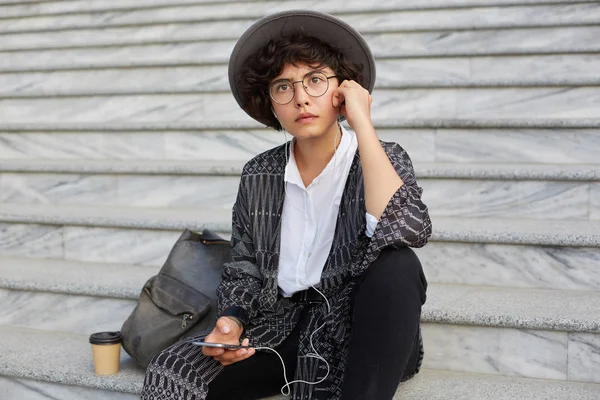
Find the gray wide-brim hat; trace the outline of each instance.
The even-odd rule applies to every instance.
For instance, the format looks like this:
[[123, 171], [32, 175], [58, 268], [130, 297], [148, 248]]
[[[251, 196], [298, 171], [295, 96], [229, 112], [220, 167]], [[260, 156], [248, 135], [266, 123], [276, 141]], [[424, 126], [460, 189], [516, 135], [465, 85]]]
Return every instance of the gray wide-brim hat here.
[[[228, 71], [230, 86], [235, 99], [242, 109], [246, 110], [245, 102], [238, 90], [237, 83], [248, 57], [253, 54], [265, 45], [272, 39], [276, 40], [301, 30], [307, 35], [315, 37], [338, 49], [350, 60], [363, 66], [362, 72], [364, 77], [363, 86], [371, 93], [374, 87], [376, 74], [375, 60], [368, 45], [360, 33], [346, 23], [328, 14], [307, 10], [291, 10], [277, 13], [267, 16], [259, 20], [247, 29], [237, 42], [230, 57]], [[254, 119], [258, 119], [246, 111]]]

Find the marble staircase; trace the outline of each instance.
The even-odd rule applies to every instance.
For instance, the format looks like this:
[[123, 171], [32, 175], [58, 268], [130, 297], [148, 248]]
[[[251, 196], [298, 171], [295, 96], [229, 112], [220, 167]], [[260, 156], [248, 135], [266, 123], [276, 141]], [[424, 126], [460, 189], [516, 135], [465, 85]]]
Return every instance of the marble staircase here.
[[137, 399], [144, 375], [124, 353], [121, 374], [103, 379], [93, 374], [87, 335], [97, 330], [117, 330], [132, 309], [143, 282], [157, 271], [183, 228], [210, 228], [229, 238], [231, 210], [243, 162], [287, 140], [282, 133], [264, 129], [239, 110], [228, 89], [226, 61], [237, 37], [259, 16], [288, 8], [316, 8], [339, 16], [362, 31], [377, 58], [377, 79], [372, 114], [380, 138], [400, 143], [410, 154], [435, 226], [431, 243], [418, 251], [431, 284], [422, 319], [426, 350], [425, 371], [399, 388], [396, 399], [599, 399], [600, 395], [600, 80], [600, 1], [539, 0], [385, 0], [373, 4], [356, 0], [294, 1], [168, 0], [0, 0], [0, 302], [0, 399]]

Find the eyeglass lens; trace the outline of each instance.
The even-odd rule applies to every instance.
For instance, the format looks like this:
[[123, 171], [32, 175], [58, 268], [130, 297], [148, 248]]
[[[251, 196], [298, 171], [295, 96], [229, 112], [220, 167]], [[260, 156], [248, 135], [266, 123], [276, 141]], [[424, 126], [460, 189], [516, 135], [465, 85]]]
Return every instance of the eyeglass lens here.
[[[310, 96], [317, 97], [322, 96], [327, 91], [329, 83], [326, 74], [319, 72], [314, 72], [305, 76], [302, 82], [304, 89]], [[273, 82], [270, 87], [270, 96], [277, 104], [287, 104], [294, 98], [294, 83], [288, 80], [280, 80]]]

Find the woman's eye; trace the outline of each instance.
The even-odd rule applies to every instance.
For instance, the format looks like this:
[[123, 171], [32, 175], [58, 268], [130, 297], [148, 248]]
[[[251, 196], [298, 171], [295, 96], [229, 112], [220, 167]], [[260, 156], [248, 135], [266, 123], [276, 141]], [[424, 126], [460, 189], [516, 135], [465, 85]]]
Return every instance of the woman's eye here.
[[277, 86], [277, 91], [282, 92], [280, 91], [285, 91], [289, 89], [289, 85], [287, 84], [281, 84]]
[[317, 76], [314, 76], [310, 78], [311, 83], [320, 83], [322, 81], [321, 77]]

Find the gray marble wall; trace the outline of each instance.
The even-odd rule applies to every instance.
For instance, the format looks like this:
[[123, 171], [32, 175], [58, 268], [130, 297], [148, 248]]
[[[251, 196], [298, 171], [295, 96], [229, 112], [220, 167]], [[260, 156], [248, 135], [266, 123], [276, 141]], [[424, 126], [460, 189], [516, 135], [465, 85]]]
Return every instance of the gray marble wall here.
[[103, 262], [126, 263], [140, 265], [160, 266], [165, 260], [170, 250], [182, 232], [135, 229], [68, 227], [47, 225], [25, 224], [0, 224], [0, 254], [7, 256], [20, 257], [48, 258]]
[[[175, 160], [190, 161], [214, 159], [217, 153], [220, 160], [247, 160], [262, 152], [291, 140], [291, 135], [266, 129], [244, 130], [217, 130], [202, 132], [84, 132], [80, 133], [54, 132], [0, 133], [0, 154], [3, 159], [26, 160], [47, 159], [78, 160]], [[425, 162], [498, 163], [600, 164], [600, 131], [593, 129], [429, 129], [381, 129], [377, 131], [380, 139], [399, 143], [407, 150], [415, 166]]]
[[425, 348], [424, 368], [488, 374], [588, 382], [600, 382], [600, 360], [598, 356], [600, 349], [600, 335], [594, 334], [491, 328], [436, 324], [423, 324], [423, 333]]
[[[375, 56], [380, 59], [391, 58], [440, 56], [462, 56], [507, 54], [565, 53], [596, 52], [599, 47], [596, 39], [600, 33], [600, 27], [563, 27], [528, 29], [459, 31], [450, 33], [430, 32], [404, 33], [388, 33], [365, 36]], [[105, 68], [109, 66], [160, 65], [171, 65], [176, 66], [208, 63], [227, 63], [235, 41], [213, 41], [187, 43], [156, 45], [79, 48], [59, 50], [38, 50], [31, 52], [17, 52], [0, 60], [0, 70], [24, 71], [30, 69], [49, 71], [62, 68], [89, 67]], [[192, 29], [197, 29], [197, 24], [193, 24]]]
[[600, 183], [590, 184], [590, 219], [595, 220], [600, 220]]
[[88, 334], [100, 331], [119, 331], [123, 323], [132, 311], [136, 304], [135, 300], [130, 300], [50, 293], [0, 289], [0, 301], [3, 306], [3, 311], [0, 315], [0, 326], [20, 327], [43, 330]]
[[[85, 205], [166, 208], [173, 207], [194, 209], [198, 208], [230, 210], [235, 200], [239, 182], [239, 176], [210, 176], [95, 174], [91, 175], [75, 174], [0, 173], [0, 202], [15, 204]], [[455, 179], [419, 179], [419, 185], [424, 188], [423, 198], [433, 217], [475, 217], [587, 220], [597, 214], [590, 209], [597, 209], [595, 196], [590, 194], [590, 184], [586, 182], [465, 180]], [[592, 194], [597, 191], [595, 184]]]
[[425, 349], [424, 368], [515, 376], [567, 380], [567, 358], [568, 334], [563, 332], [529, 331], [525, 330], [475, 327], [435, 324], [428, 324], [423, 326], [423, 333]]
[[[566, 89], [562, 88], [440, 89], [416, 89], [396, 90], [378, 89], [373, 93], [372, 116], [374, 121], [392, 118], [403, 119], [530, 119], [533, 113], [539, 119], [596, 118], [600, 110], [600, 89], [592, 87]], [[238, 106], [231, 93], [212, 93], [149, 95], [101, 96], [96, 97], [9, 99], [0, 100], [0, 118], [4, 123], [39, 124], [93, 123], [97, 124], [118, 123], [216, 123], [249, 122], [253, 121]]]
[[[449, 58], [381, 59], [376, 61], [377, 75], [376, 88], [404, 87], [438, 85], [445, 86], [525, 84], [584, 82], [596, 82], [598, 78], [595, 71], [600, 69], [600, 55], [592, 54], [574, 54], [570, 55], [533, 55], [529, 57], [463, 57]], [[0, 95], [9, 96], [19, 96], [36, 94], [113, 93], [220, 91], [229, 90], [226, 64], [209, 65], [160, 67], [137, 69], [102, 69], [20, 73], [21, 74], [0, 74]], [[0, 48], [13, 43], [12, 39], [0, 43]], [[73, 37], [80, 40], [84, 33], [77, 31], [78, 35]], [[22, 34], [14, 38], [19, 41]], [[43, 38], [48, 35], [37, 35]], [[63, 32], [50, 33], [56, 35]]]
[[570, 333], [568, 345], [569, 352], [568, 363], [568, 380], [600, 383], [600, 335], [584, 333]]
[[[441, 28], [448, 29], [495, 26], [529, 26], [589, 23], [600, 21], [600, 12], [596, 4], [586, 4], [575, 7], [560, 4], [556, 5], [511, 7], [467, 8], [418, 11], [389, 11], [391, 7], [400, 7], [398, 3], [387, 1], [367, 4], [358, 0], [350, 0], [341, 4], [339, 0], [326, 0], [318, 3], [319, 11], [338, 13], [341, 18], [357, 29], [363, 31], [379, 31], [403, 29], [407, 30], [414, 29]], [[4, 30], [19, 31], [60, 27], [163, 23], [175, 21], [216, 20], [250, 18], [247, 24], [264, 15], [280, 11], [292, 9], [314, 8], [317, 4], [310, 0], [299, 0], [292, 2], [238, 2], [229, 6], [221, 4], [175, 6], [155, 9], [139, 9], [134, 11], [52, 16], [38, 16], [26, 20], [20, 19], [9, 20], [4, 26]], [[388, 12], [372, 15], [368, 13], [375, 10]], [[234, 35], [239, 36], [242, 32], [235, 31]], [[343, 13], [339, 12], [342, 6]]]
[[[575, 290], [600, 290], [600, 253], [595, 248], [571, 248], [486, 244], [432, 242], [423, 248], [416, 250], [423, 264], [428, 279], [432, 282]], [[181, 233], [174, 231], [88, 227], [67, 227], [26, 224], [0, 224], [0, 255], [17, 257], [63, 259], [95, 262], [120, 263], [158, 267], [163, 264], [168, 253]], [[223, 237], [229, 239], [229, 234], [221, 233]]]
[[[15, 3], [6, 7], [6, 16], [32, 15], [65, 12], [96, 12], [108, 10], [113, 11], [130, 8], [135, 8], [139, 9], [172, 5], [167, 0], [123, 0], [119, 3], [109, 4], [101, 0], [88, 0], [84, 5], [77, 2], [48, 2], [19, 4], [19, 0], [4, 0], [5, 3]], [[456, 6], [486, 6], [490, 4], [487, 0], [387, 0], [371, 5], [369, 9], [386, 10], [393, 8], [410, 10], [417, 9], [438, 8], [442, 5], [447, 7]], [[211, 9], [209, 4], [216, 2], [213, 0], [178, 0], [177, 5], [189, 4], [194, 5], [210, 3], [203, 8], [206, 12]], [[364, 10], [365, 6], [364, 2], [353, 0], [342, 3], [349, 11]], [[340, 2], [335, 0], [319, 2], [325, 7], [334, 7], [337, 11], [341, 7]], [[224, 7], [235, 9], [238, 2], [227, 0], [219, 2]], [[515, 4], [510, 0], [494, 0], [494, 5]], [[520, 5], [539, 4], [539, 0], [521, 0]], [[306, 8], [314, 5], [309, 2], [305, 3], [299, 2]], [[551, 0], [544, 3], [560, 3], [556, 0]], [[290, 4], [292, 0], [281, 0]]]
[[432, 242], [416, 251], [422, 263], [428, 280], [432, 282], [438, 282], [460, 284], [572, 290], [600, 290], [600, 252], [594, 248], [563, 248], [559, 247], [453, 243]]

